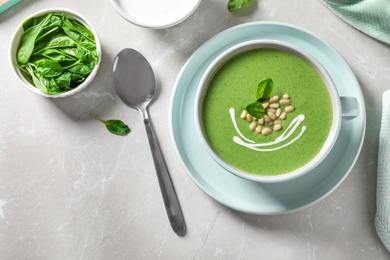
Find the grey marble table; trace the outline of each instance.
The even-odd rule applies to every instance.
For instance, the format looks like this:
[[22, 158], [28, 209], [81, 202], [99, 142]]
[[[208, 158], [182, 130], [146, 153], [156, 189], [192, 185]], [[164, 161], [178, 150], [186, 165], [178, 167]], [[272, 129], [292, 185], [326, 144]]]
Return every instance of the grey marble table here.
[[[23, 1], [0, 15], [0, 259], [390, 259], [390, 255], [377, 237], [374, 226], [378, 137], [380, 124], [381, 94], [390, 87], [390, 47], [358, 31], [342, 21], [317, 0], [258, 0], [254, 11], [243, 15], [233, 15], [226, 10], [226, 0], [204, 0], [195, 13], [182, 23], [168, 29], [154, 30], [138, 27], [127, 22], [117, 14], [108, 1], [34, 0]], [[252, 21], [277, 21], [289, 23], [305, 28], [327, 41], [343, 55], [358, 78], [365, 98], [367, 113], [367, 130], [362, 151], [350, 174], [340, 186], [327, 197], [314, 205], [290, 214], [270, 216], [253, 215], [235, 211], [216, 202], [196, 186], [185, 171], [176, 155], [169, 128], [169, 104], [175, 81], [182, 67], [193, 52], [211, 37], [230, 27]], [[29, 14], [50, 7], [64, 7], [80, 12], [95, 26], [101, 40], [103, 51], [102, 63], [98, 75], [88, 89], [77, 95], [62, 99], [45, 99], [24, 89], [12, 73], [8, 61], [9, 42], [16, 26]], [[116, 54], [125, 47], [135, 48], [143, 53], [153, 66], [158, 80], [158, 97], [150, 108], [150, 114], [175, 185], [185, 215], [188, 231], [186, 237], [178, 237], [172, 231], [168, 223], [143, 125], [138, 112], [125, 107], [115, 93], [111, 73], [112, 62]], [[119, 137], [108, 133], [103, 126], [87, 114], [92, 111], [105, 118], [120, 118], [131, 126], [132, 132], [126, 137]]]

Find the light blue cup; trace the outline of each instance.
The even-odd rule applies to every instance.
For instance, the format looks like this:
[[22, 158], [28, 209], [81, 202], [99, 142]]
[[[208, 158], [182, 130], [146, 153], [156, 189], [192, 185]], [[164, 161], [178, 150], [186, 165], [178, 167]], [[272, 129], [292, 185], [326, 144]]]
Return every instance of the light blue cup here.
[[[229, 172], [235, 175], [248, 180], [265, 183], [271, 183], [288, 181], [308, 173], [317, 167], [329, 154], [334, 146], [340, 131], [342, 120], [352, 120], [359, 115], [359, 108], [357, 98], [344, 96], [340, 97], [336, 87], [332, 79], [324, 67], [312, 56], [296, 46], [281, 41], [271, 40], [253, 40], [238, 44], [225, 51], [214, 60], [206, 70], [200, 81], [196, 95], [194, 108], [196, 129], [204, 147], [212, 158], [221, 166]], [[308, 163], [302, 167], [287, 173], [273, 176], [264, 176], [248, 173], [237, 168], [223, 160], [214, 150], [210, 144], [204, 130], [202, 116], [202, 104], [204, 96], [207, 91], [208, 85], [216, 72], [223, 64], [227, 60], [236, 55], [243, 52], [259, 48], [276, 49], [286, 51], [295, 55], [306, 61], [311, 66], [316, 70], [324, 82], [330, 95], [333, 108], [333, 118], [330, 132], [320, 152]]]

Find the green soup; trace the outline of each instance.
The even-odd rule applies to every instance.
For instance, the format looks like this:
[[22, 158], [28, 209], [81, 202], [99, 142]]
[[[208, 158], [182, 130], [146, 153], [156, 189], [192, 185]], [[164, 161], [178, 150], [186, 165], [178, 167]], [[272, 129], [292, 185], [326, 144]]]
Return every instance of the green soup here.
[[[238, 54], [223, 64], [211, 79], [202, 104], [202, 117], [204, 130], [212, 149], [226, 162], [243, 171], [259, 175], [279, 175], [293, 171], [309, 163], [321, 150], [328, 136], [332, 124], [333, 110], [330, 96], [326, 86], [318, 73], [304, 60], [289, 52], [276, 49], [255, 49]], [[289, 94], [291, 103], [295, 108], [294, 112], [287, 113], [287, 117], [282, 121], [283, 129], [265, 136], [250, 130], [248, 121], [240, 118], [241, 113], [249, 103], [255, 102], [255, 93], [258, 83], [265, 77], [272, 78], [275, 85], [272, 95], [278, 95]], [[305, 119], [291, 137], [279, 145], [286, 143], [297, 137], [302, 126], [306, 126], [306, 131], [293, 143], [281, 149], [273, 151], [256, 151], [240, 145], [233, 141], [233, 137], [238, 136], [229, 112], [232, 107], [235, 111], [235, 119], [238, 128], [244, 136], [258, 143], [267, 143], [275, 141], [298, 115], [304, 115]]]

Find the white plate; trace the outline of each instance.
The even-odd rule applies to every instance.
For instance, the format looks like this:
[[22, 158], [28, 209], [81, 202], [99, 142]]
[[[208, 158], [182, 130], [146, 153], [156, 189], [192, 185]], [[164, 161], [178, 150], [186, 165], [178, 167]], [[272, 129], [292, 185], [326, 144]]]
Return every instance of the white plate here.
[[[190, 58], [184, 66], [176, 82], [170, 105], [170, 129], [175, 148], [183, 166], [195, 184], [211, 197], [225, 206], [247, 213], [270, 215], [291, 212], [310, 206], [329, 195], [348, 175], [356, 161], [362, 146], [365, 132], [366, 114], [363, 96], [358, 82], [354, 74], [346, 62], [338, 52], [328, 44], [316, 36], [305, 30], [287, 24], [272, 22], [255, 22], [236, 26], [220, 33], [201, 46]], [[355, 97], [359, 102], [360, 115], [352, 120], [343, 120], [337, 141], [329, 156], [315, 169], [310, 173], [296, 179], [281, 183], [257, 183], [240, 178], [226, 171], [211, 158], [205, 149], [195, 128], [194, 107], [195, 95], [202, 75], [213, 60], [224, 51], [236, 44], [246, 41], [257, 39], [267, 39], [283, 41], [304, 48], [320, 62], [329, 73], [335, 83], [340, 96], [348, 96]]]
[[191, 15], [197, 8], [202, 0], [110, 0], [110, 2], [118, 13], [125, 19], [134, 24], [143, 27], [157, 29], [166, 28], [177, 24], [181, 22]]

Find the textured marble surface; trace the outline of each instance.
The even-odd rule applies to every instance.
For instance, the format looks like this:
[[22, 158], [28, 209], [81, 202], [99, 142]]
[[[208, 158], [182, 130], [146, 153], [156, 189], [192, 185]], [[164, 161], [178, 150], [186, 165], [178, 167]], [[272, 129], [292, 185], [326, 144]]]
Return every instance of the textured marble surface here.
[[[204, 0], [195, 13], [182, 23], [169, 29], [151, 30], [132, 25], [118, 15], [108, 1], [45, 0], [25, 0], [0, 16], [0, 259], [390, 259], [390, 255], [378, 239], [374, 225], [378, 137], [380, 124], [381, 94], [390, 87], [390, 48], [358, 31], [342, 21], [317, 0], [258, 0], [254, 12], [238, 15], [230, 14], [226, 8], [226, 0]], [[247, 22], [268, 20], [285, 22], [305, 28], [326, 40], [344, 56], [360, 82], [367, 108], [367, 132], [362, 151], [356, 164], [344, 182], [327, 197], [311, 207], [290, 214], [271, 216], [253, 215], [235, 211], [219, 204], [200, 190], [187, 175], [175, 153], [168, 124], [169, 103], [176, 77], [191, 54], [208, 39], [227, 28]], [[89, 89], [75, 96], [62, 99], [45, 99], [24, 89], [13, 75], [8, 62], [9, 41], [17, 25], [29, 14], [50, 7], [66, 7], [82, 13], [95, 27], [102, 43], [103, 53], [101, 69]], [[158, 97], [150, 108], [150, 116], [173, 179], [185, 215], [188, 231], [186, 237], [178, 237], [172, 231], [168, 223], [143, 125], [138, 112], [125, 107], [115, 93], [111, 73], [112, 62], [116, 54], [125, 47], [137, 48], [152, 63], [158, 82]], [[131, 126], [133, 132], [125, 138], [109, 134], [102, 125], [88, 116], [91, 111], [105, 118], [120, 118]]]

